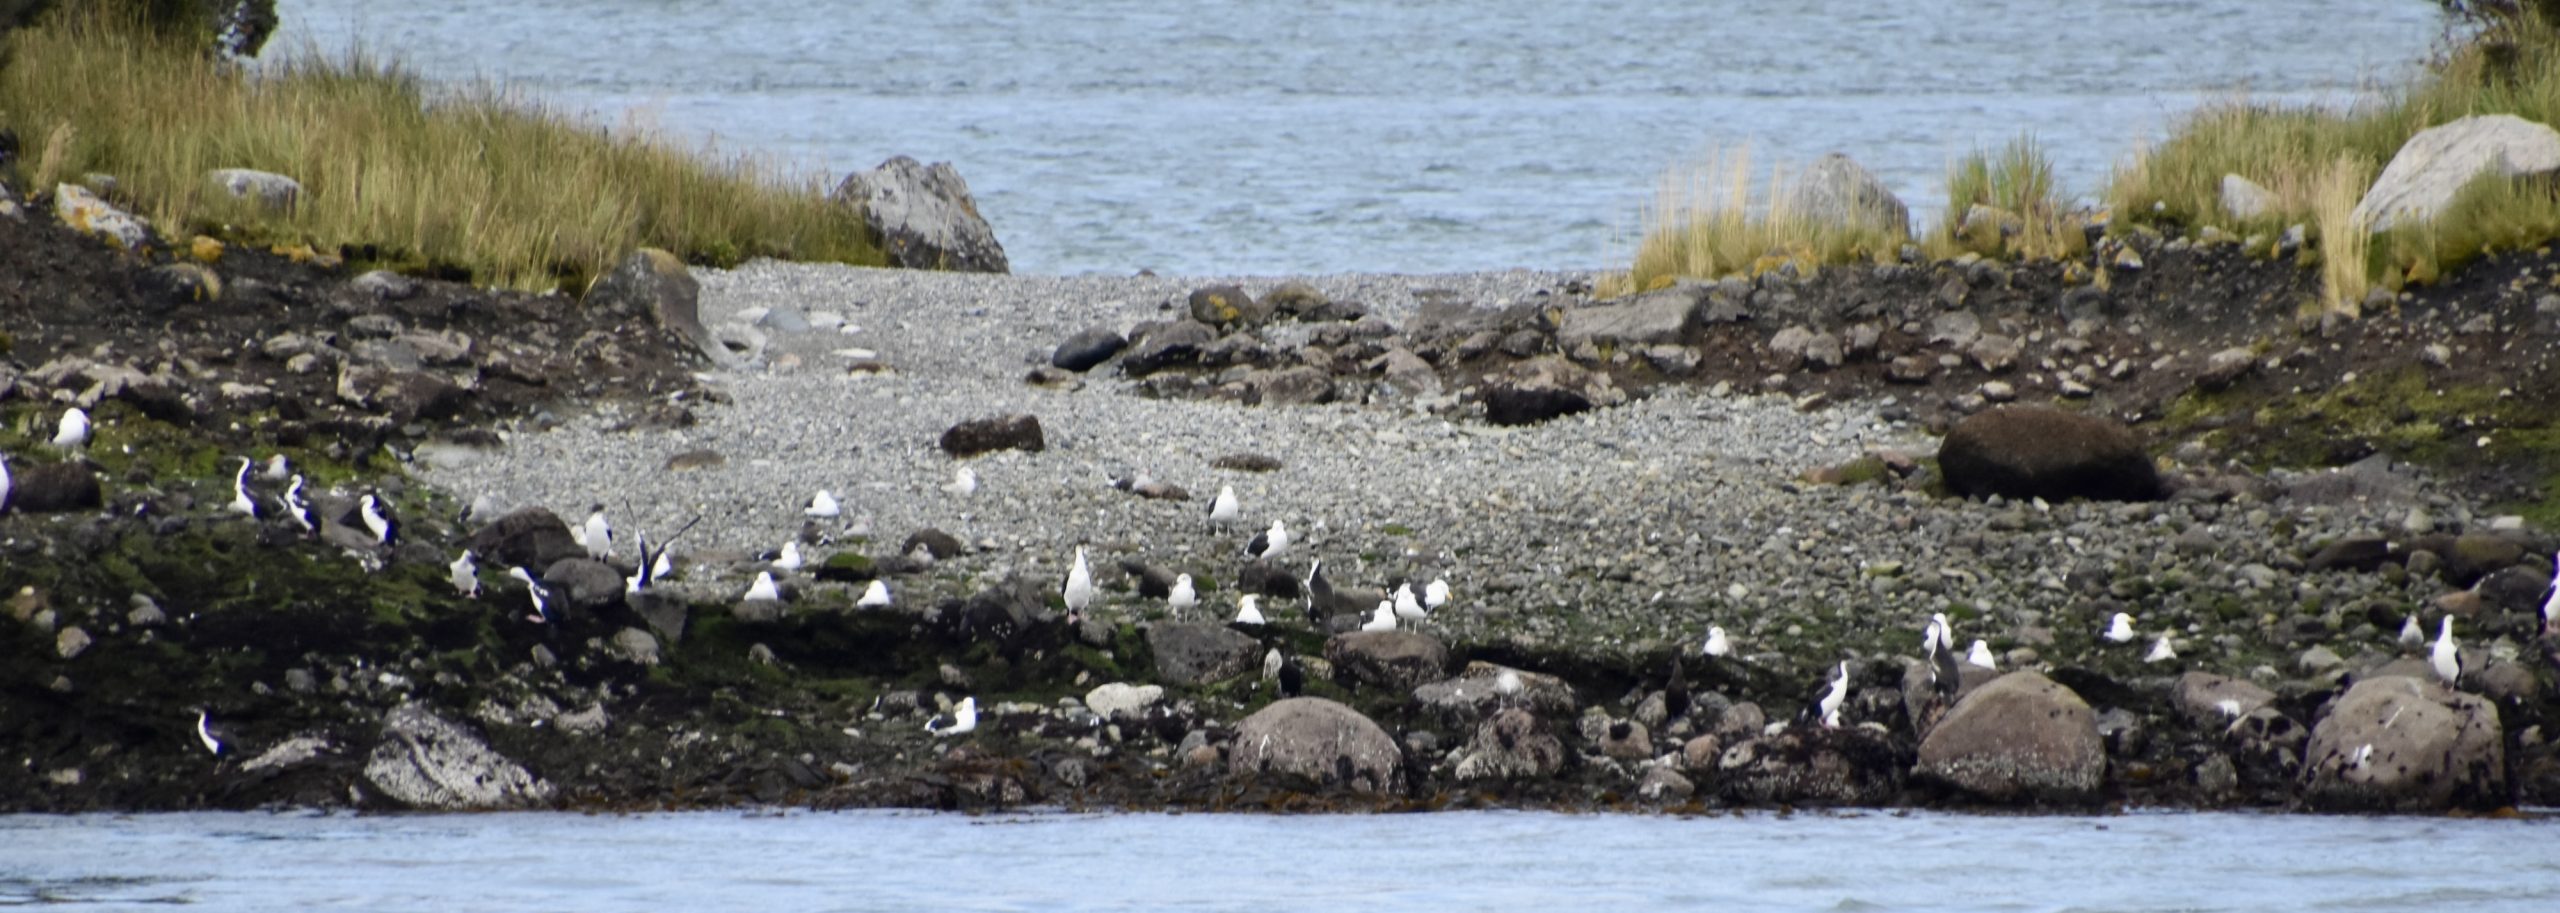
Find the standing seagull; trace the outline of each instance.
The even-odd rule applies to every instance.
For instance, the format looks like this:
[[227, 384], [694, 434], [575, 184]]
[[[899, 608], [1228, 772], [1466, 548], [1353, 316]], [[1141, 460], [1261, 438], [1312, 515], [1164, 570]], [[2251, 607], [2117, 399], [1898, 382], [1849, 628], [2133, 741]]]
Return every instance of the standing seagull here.
[[1828, 692], [1819, 700], [1820, 720], [1825, 727], [1836, 729], [1840, 727], [1841, 721], [1840, 712], [1849, 690], [1850, 679], [1845, 661], [1839, 664], [1837, 676], [1832, 680]]
[[803, 511], [804, 515], [815, 518], [834, 518], [840, 515], [840, 507], [836, 499], [825, 489], [819, 489], [812, 498], [806, 502]]
[[1169, 610], [1177, 615], [1196, 606], [1197, 596], [1194, 583], [1190, 575], [1186, 573], [1178, 575], [1167, 596]]
[[254, 464], [250, 457], [242, 456], [241, 465], [235, 477], [235, 495], [228, 507], [230, 511], [245, 515], [253, 519], [258, 517], [257, 504], [250, 496], [248, 488], [248, 478]]
[[1097, 590], [1093, 582], [1084, 547], [1079, 546], [1070, 570], [1062, 587], [1062, 597], [1068, 609], [1069, 624], [1080, 623], [1084, 609], [1091, 604], [1097, 594]]
[[[2560, 555], [2554, 555], [2554, 576], [2541, 611], [2544, 634], [2560, 634]], [[5, 493], [5, 471], [0, 471], [0, 493]]]
[[450, 579], [459, 594], [467, 598], [477, 598], [480, 591], [480, 584], [477, 575], [475, 557], [471, 550], [465, 549], [456, 560], [449, 564]]
[[1704, 656], [1719, 658], [1729, 655], [1732, 649], [1726, 631], [1719, 626], [1710, 625], [1702, 652]]
[[1382, 600], [1376, 607], [1370, 620], [1361, 626], [1361, 631], [1392, 631], [1396, 629], [1397, 622], [1392, 601]]
[[1426, 615], [1420, 603], [1416, 598], [1409, 583], [1401, 584], [1393, 596], [1394, 613], [1400, 622], [1417, 623], [1426, 619]]
[[213, 733], [208, 713], [204, 709], [199, 709], [195, 733], [208, 752], [218, 756], [224, 748], [223, 744]]
[[60, 418], [57, 433], [51, 440], [52, 446], [65, 450], [75, 450], [83, 446], [91, 439], [91, 423], [87, 414], [80, 408], [75, 406], [68, 409]]
[[304, 481], [302, 476], [297, 474], [292, 477], [283, 499], [288, 517], [307, 534], [313, 532], [315, 528], [310, 508], [302, 496]]
[[1239, 609], [1232, 623], [1260, 626], [1267, 623], [1258, 606], [1258, 596], [1249, 594], [1241, 597]]
[[770, 564], [773, 569], [793, 573], [803, 567], [804, 562], [796, 539], [786, 541]]
[[388, 546], [395, 544], [397, 536], [397, 521], [381, 510], [382, 504], [374, 494], [368, 493], [360, 500], [360, 512], [363, 523], [374, 536], [378, 544]]
[[884, 581], [874, 578], [855, 605], [861, 608], [871, 608], [886, 607], [892, 604], [890, 592]]
[[523, 567], [511, 567], [508, 575], [526, 584], [534, 612], [528, 619], [536, 623], [548, 623], [551, 619], [548, 613], [549, 589]]
[[579, 542], [585, 549], [591, 559], [598, 561], [609, 561], [613, 551], [613, 536], [603, 510], [603, 505], [592, 506], [590, 515], [585, 520], [582, 528], [573, 530]]
[[6, 512], [9, 496], [12, 486], [11, 478], [7, 466], [5, 454], [0, 454], [0, 512]]
[[1255, 536], [1246, 546], [1245, 553], [1249, 558], [1264, 560], [1276, 559], [1284, 553], [1290, 540], [1289, 535], [1282, 522], [1276, 518], [1269, 528], [1264, 532]]
[[2107, 640], [2114, 643], [2126, 643], [2135, 639], [2137, 635], [2133, 627], [2133, 618], [2129, 613], [2119, 612], [2112, 616], [2109, 627], [2102, 636]]
[[1935, 691], [1941, 699], [1951, 705], [1961, 690], [1961, 672], [1955, 655], [1949, 626], [1943, 614], [1935, 614], [1924, 631], [1924, 651], [1929, 664], [1930, 674]]
[[1447, 603], [1451, 596], [1450, 584], [1443, 578], [1436, 578], [1426, 586], [1423, 597], [1423, 604], [1426, 609], [1436, 610]]
[[1228, 524], [1240, 519], [1240, 506], [1232, 486], [1222, 486], [1210, 507], [1209, 518], [1212, 524]]
[[2422, 627], [2416, 614], [2412, 613], [2405, 617], [2403, 625], [2398, 636], [2399, 643], [2407, 647], [2416, 647], [2426, 642]]
[[2448, 615], [2442, 619], [2439, 636], [2434, 644], [2431, 655], [2431, 663], [2436, 673], [2449, 686], [2455, 686], [2461, 670], [2457, 644], [2452, 631], [2453, 617]]
[[1976, 639], [1973, 643], [1967, 657], [1967, 662], [1971, 665], [1982, 668], [1996, 671], [1998, 667], [1996, 660], [1983, 639]]

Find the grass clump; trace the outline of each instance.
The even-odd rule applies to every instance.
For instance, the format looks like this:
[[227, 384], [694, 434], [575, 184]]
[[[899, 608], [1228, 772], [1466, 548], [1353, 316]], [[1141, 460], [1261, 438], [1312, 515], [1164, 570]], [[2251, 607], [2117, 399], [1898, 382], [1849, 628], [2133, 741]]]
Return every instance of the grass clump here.
[[1939, 226], [1931, 232], [1924, 245], [1934, 258], [1945, 259], [1968, 251], [1988, 257], [2059, 260], [2079, 255], [2087, 250], [2086, 217], [2070, 208], [2063, 196], [2050, 157], [2033, 137], [2019, 137], [1993, 153], [1975, 152], [1950, 165], [1947, 178], [1948, 202]]
[[2353, 211], [2369, 182], [2370, 168], [2352, 157], [2341, 156], [2317, 178], [2311, 205], [2322, 243], [2322, 311], [2356, 319], [2372, 280], [2368, 244], [2371, 236], [2365, 219]]
[[1904, 239], [1893, 229], [1863, 224], [1836, 224], [1811, 218], [1798, 209], [1791, 184], [1782, 170], [1772, 169], [1759, 195], [1754, 194], [1748, 149], [1739, 149], [1728, 155], [1720, 149], [1708, 155], [1704, 164], [1666, 175], [1656, 199], [1645, 215], [1645, 230], [1629, 271], [1602, 277], [1596, 291], [1605, 297], [1664, 288], [1683, 278], [1716, 279], [1731, 275], [1751, 276], [1792, 266], [1799, 276], [1808, 276], [1826, 266], [1856, 262], [1892, 262]]
[[[542, 290], [600, 274], [635, 247], [662, 247], [693, 261], [726, 265], [753, 255], [879, 265], [885, 261], [856, 211], [831, 202], [815, 178], [792, 184], [750, 158], [718, 159], [635, 130], [616, 133], [519, 100], [490, 85], [436, 92], [396, 65], [357, 52], [335, 61], [311, 55], [256, 73], [107, 10], [64, 10], [38, 26], [9, 33], [0, 80], [0, 111], [21, 135], [49, 137], [37, 178], [100, 172], [116, 175], [123, 196], [169, 231], [208, 230], [265, 243], [345, 249], [391, 264], [467, 274], [484, 283]], [[296, 207], [279, 213], [231, 197], [208, 181], [207, 171], [235, 167], [272, 171], [296, 178], [304, 189]]]

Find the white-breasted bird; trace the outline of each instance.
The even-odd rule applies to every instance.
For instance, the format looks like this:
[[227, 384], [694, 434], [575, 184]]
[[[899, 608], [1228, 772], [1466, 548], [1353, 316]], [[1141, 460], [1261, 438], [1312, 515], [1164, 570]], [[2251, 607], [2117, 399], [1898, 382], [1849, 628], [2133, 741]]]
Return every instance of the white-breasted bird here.
[[1396, 629], [1397, 622], [1392, 601], [1382, 600], [1376, 607], [1370, 620], [1362, 624], [1360, 630], [1365, 631], [1392, 631]]
[[1078, 546], [1073, 563], [1063, 584], [1061, 593], [1071, 620], [1078, 619], [1098, 594], [1091, 574], [1084, 547]]
[[1192, 576], [1186, 573], [1177, 576], [1169, 591], [1167, 599], [1169, 609], [1178, 614], [1197, 606], [1197, 595]]
[[528, 618], [535, 623], [546, 623], [551, 620], [548, 613], [549, 589], [523, 567], [511, 567], [508, 575], [526, 584], [534, 613]]
[[1841, 710], [1849, 690], [1850, 678], [1845, 661], [1839, 664], [1837, 674], [1830, 684], [1829, 689], [1819, 702], [1820, 722], [1827, 728], [1839, 728], [1841, 723]]
[[2128, 643], [2138, 636], [2133, 627], [2133, 618], [2129, 613], [2117, 612], [2111, 618], [2110, 625], [2103, 635], [2104, 639], [2114, 643]]
[[1996, 671], [1998, 667], [1996, 660], [1983, 639], [1975, 639], [1972, 644], [1967, 656], [1967, 663], [1982, 668]]
[[262, 477], [271, 481], [285, 481], [290, 474], [290, 462], [286, 455], [279, 453], [274, 453], [266, 460], [261, 471]]
[[2398, 636], [2399, 643], [2408, 647], [2414, 647], [2424, 644], [2426, 640], [2423, 630], [2416, 614], [2413, 613], [2405, 617], [2403, 625]]
[[1510, 700], [1520, 694], [1524, 689], [1524, 684], [1517, 671], [1506, 668], [1497, 674], [1494, 684], [1494, 691], [1506, 706]]
[[258, 517], [257, 503], [250, 495], [247, 481], [254, 464], [252, 457], [240, 457], [241, 465], [235, 476], [234, 497], [227, 507], [229, 511], [242, 514], [253, 519]]
[[756, 578], [742, 598], [746, 601], [779, 601], [781, 597], [780, 593], [770, 572], [760, 571]]
[[1284, 658], [1278, 648], [1274, 647], [1267, 651], [1262, 664], [1262, 681], [1271, 681], [1276, 679], [1284, 663]]
[[1240, 519], [1240, 504], [1232, 486], [1222, 486], [1210, 505], [1209, 519], [1214, 524], [1226, 524]]
[[978, 723], [978, 710], [973, 696], [964, 698], [953, 708], [952, 721], [948, 724], [937, 728], [936, 723], [941, 719], [928, 720], [926, 726], [928, 733], [938, 737], [945, 737], [969, 733], [975, 729]]
[[2541, 609], [2544, 634], [2560, 635], [2560, 554], [2556, 554], [2554, 560], [2554, 576]]
[[1703, 655], [1711, 657], [1723, 657], [1730, 654], [1731, 647], [1727, 632], [1719, 626], [1711, 625], [1702, 650]]
[[856, 603], [856, 607], [867, 608], [885, 607], [892, 604], [890, 591], [883, 580], [873, 579]]
[[388, 546], [396, 543], [398, 525], [396, 520], [383, 510], [384, 503], [373, 494], [369, 493], [363, 496], [359, 503], [361, 519], [380, 545]]
[[2453, 617], [2447, 614], [2441, 621], [2440, 632], [2432, 650], [2430, 660], [2435, 672], [2450, 686], [2457, 684], [2461, 670], [2458, 644], [2453, 635]]
[[834, 518], [840, 515], [840, 505], [827, 489], [820, 489], [804, 505], [803, 515], [818, 518]]
[[1426, 619], [1425, 611], [1413, 592], [1409, 583], [1401, 584], [1393, 596], [1393, 611], [1400, 623], [1416, 623]]
[[974, 470], [967, 466], [957, 467], [952, 481], [942, 486], [943, 491], [957, 496], [966, 497], [975, 493], [978, 488], [978, 478]]
[[5, 454], [0, 454], [0, 512], [6, 512], [9, 497], [12, 487], [12, 481], [8, 468]]
[[1245, 553], [1247, 557], [1260, 560], [1274, 560], [1284, 553], [1290, 541], [1289, 535], [1282, 521], [1275, 519], [1267, 530], [1255, 536], [1246, 546]]
[[608, 561], [613, 553], [613, 535], [601, 505], [594, 506], [581, 527], [573, 528], [573, 536], [586, 551], [591, 559], [598, 561]]
[[309, 505], [302, 496], [304, 481], [302, 475], [294, 474], [283, 497], [287, 515], [304, 533], [311, 533], [316, 529]]
[[450, 579], [460, 596], [476, 599], [480, 591], [480, 585], [477, 574], [475, 556], [471, 550], [466, 549], [449, 565]]
[[2143, 659], [2144, 663], [2158, 663], [2174, 660], [2178, 657], [2174, 647], [2172, 636], [2169, 632], [2163, 632], [2154, 642], [2150, 650]]
[[1423, 596], [1423, 604], [1426, 609], [1436, 610], [1447, 603], [1451, 596], [1450, 584], [1443, 578], [1436, 578], [1426, 586]]
[[804, 566], [803, 557], [799, 549], [797, 539], [787, 540], [778, 552], [777, 557], [769, 564], [773, 569], [789, 572], [795, 572]]
[[59, 420], [57, 432], [50, 442], [54, 447], [65, 450], [75, 450], [85, 445], [91, 438], [91, 422], [86, 412], [78, 406], [67, 408]]
[[195, 732], [203, 746], [210, 753], [218, 756], [224, 748], [223, 743], [213, 734], [208, 712], [199, 708]]
[[1265, 619], [1258, 606], [1258, 596], [1249, 594], [1241, 597], [1238, 611], [1232, 623], [1260, 626], [1266, 623]]

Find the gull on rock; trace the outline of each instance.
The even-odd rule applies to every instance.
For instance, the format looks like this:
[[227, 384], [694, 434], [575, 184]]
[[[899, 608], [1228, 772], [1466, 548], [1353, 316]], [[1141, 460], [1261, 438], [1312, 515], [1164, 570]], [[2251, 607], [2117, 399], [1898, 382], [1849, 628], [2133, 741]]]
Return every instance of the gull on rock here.
[[1849, 690], [1850, 679], [1845, 661], [1839, 664], [1836, 677], [1831, 681], [1829, 689], [1819, 702], [1820, 718], [1821, 724], [1827, 728], [1838, 729], [1841, 724], [1841, 710]]
[[945, 737], [964, 734], [974, 731], [978, 722], [978, 710], [973, 696], [963, 698], [953, 709], [951, 721], [946, 725], [936, 726], [941, 720], [940, 716], [928, 721], [926, 727], [928, 733], [938, 737]]
[[285, 481], [290, 473], [290, 463], [287, 457], [281, 453], [271, 455], [265, 462], [261, 471], [262, 477], [270, 481]]
[[1062, 588], [1061, 594], [1068, 611], [1070, 622], [1080, 619], [1083, 612], [1092, 602], [1098, 593], [1092, 578], [1084, 547], [1079, 546]]
[[0, 454], [0, 512], [4, 512], [7, 508], [9, 495], [12, 487], [12, 482], [8, 469], [5, 454]]
[[383, 504], [374, 494], [368, 493], [362, 497], [359, 507], [362, 521], [380, 545], [388, 546], [396, 544], [397, 534], [397, 521], [382, 510]]
[[1996, 671], [1998, 667], [1996, 660], [1983, 639], [1976, 639], [1972, 644], [1967, 656], [1967, 662], [1971, 665]]
[[2449, 687], [2457, 683], [2461, 671], [2458, 645], [2452, 632], [2453, 618], [2447, 614], [2441, 621], [2440, 632], [2432, 650], [2430, 660], [2435, 672]]
[[1222, 524], [1231, 523], [1240, 519], [1240, 509], [1239, 502], [1232, 486], [1222, 486], [1210, 505], [1209, 519], [1214, 524]]
[[[2548, 634], [2560, 635], [2560, 555], [2554, 555], [2554, 576], [2541, 609], [2543, 633]], [[5, 483], [0, 481], [0, 488], [5, 488]]]
[[2133, 618], [2129, 613], [2117, 612], [2111, 618], [2110, 625], [2103, 635], [2105, 640], [2115, 643], [2129, 643], [2138, 636], [2133, 627]]
[[779, 601], [781, 597], [780, 593], [770, 572], [761, 571], [743, 596], [744, 601]]
[[2175, 660], [2177, 656], [2171, 634], [2164, 631], [2155, 641], [2150, 650], [2144, 658], [2144, 663], [2157, 663]]
[[777, 557], [770, 562], [770, 566], [774, 569], [786, 572], [795, 572], [803, 567], [803, 559], [796, 539], [786, 541], [777, 553]]
[[1436, 578], [1426, 586], [1423, 597], [1423, 604], [1426, 609], [1436, 610], [1448, 602], [1451, 595], [1450, 584], [1443, 578]]
[[205, 710], [199, 709], [195, 733], [200, 742], [210, 754], [219, 755], [224, 746], [212, 731], [209, 715]]
[[1192, 577], [1186, 573], [1177, 576], [1169, 591], [1167, 599], [1169, 609], [1178, 614], [1197, 606], [1197, 595]]
[[1247, 545], [1245, 551], [1247, 557], [1260, 560], [1272, 560], [1284, 553], [1290, 541], [1290, 537], [1281, 520], [1275, 519], [1267, 530], [1255, 536]]
[[807, 516], [817, 518], [834, 518], [840, 515], [840, 505], [827, 489], [820, 489], [804, 505], [803, 513]]
[[867, 608], [885, 607], [891, 605], [890, 591], [883, 580], [873, 579], [856, 603], [856, 607]]
[[1495, 692], [1506, 704], [1521, 693], [1524, 689], [1523, 681], [1516, 671], [1506, 668], [1496, 675], [1494, 686]]
[[255, 462], [249, 457], [240, 457], [241, 465], [235, 476], [234, 497], [228, 506], [229, 511], [242, 514], [253, 519], [258, 517], [257, 505], [250, 495], [248, 487], [248, 478]]
[[466, 549], [449, 565], [450, 579], [460, 596], [477, 599], [480, 588], [476, 567], [475, 556], [471, 550]]
[[292, 476], [283, 498], [287, 514], [304, 533], [311, 533], [316, 529], [309, 505], [302, 496], [304, 481], [301, 475], [297, 474]]
[[1425, 620], [1426, 616], [1423, 608], [1415, 596], [1409, 583], [1399, 586], [1393, 597], [1393, 610], [1396, 617], [1400, 622], [1419, 622]]
[[91, 438], [91, 422], [85, 411], [75, 405], [66, 410], [59, 420], [57, 432], [50, 442], [54, 447], [65, 450], [75, 450], [85, 445]]
[[508, 575], [526, 584], [534, 613], [528, 619], [536, 623], [546, 623], [551, 620], [548, 611], [549, 590], [524, 567], [511, 567]]
[[607, 561], [613, 553], [613, 535], [601, 505], [595, 505], [581, 527], [572, 528], [573, 537], [586, 551], [589, 557], [597, 561]]
[[1365, 631], [1394, 631], [1398, 625], [1393, 602], [1382, 600], [1376, 607], [1370, 620], [1362, 624], [1360, 630]]
[[2405, 646], [2414, 647], [2425, 643], [2426, 639], [2417, 615], [2413, 613], [2405, 617], [2403, 625], [2398, 636], [2398, 641]]
[[1249, 594], [1241, 597], [1238, 611], [1232, 623], [1260, 626], [1266, 623], [1265, 619], [1258, 606], [1258, 596]]
[[1702, 650], [1703, 655], [1711, 657], [1724, 657], [1731, 653], [1731, 646], [1726, 630], [1718, 626], [1711, 625]]

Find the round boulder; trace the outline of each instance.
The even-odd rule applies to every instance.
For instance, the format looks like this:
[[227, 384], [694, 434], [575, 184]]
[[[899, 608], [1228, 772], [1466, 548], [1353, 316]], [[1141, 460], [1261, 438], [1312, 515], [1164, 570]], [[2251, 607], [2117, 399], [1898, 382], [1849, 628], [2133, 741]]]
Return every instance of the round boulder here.
[[1230, 773], [1242, 775], [1273, 774], [1305, 778], [1329, 789], [1346, 789], [1361, 793], [1392, 793], [1403, 789], [1402, 755], [1394, 739], [1374, 722], [1345, 705], [1322, 698], [1302, 697], [1277, 701], [1239, 722], [1230, 756]]
[[2109, 419], [2035, 406], [2003, 406], [1980, 413], [1959, 422], [1945, 438], [1938, 458], [1948, 487], [1959, 494], [2059, 501], [2075, 498], [2098, 500], [2154, 500], [2162, 495], [2159, 475], [2136, 438], [2123, 424]]
[[2316, 807], [2332, 810], [2424, 811], [2450, 808], [2495, 809], [2510, 804], [2501, 725], [2495, 706], [2479, 696], [2452, 691], [2437, 682], [2395, 675], [2371, 677], [2358, 682], [2336, 701], [2314, 729], [2307, 749], [2306, 798]]
[[1051, 356], [1051, 365], [1069, 371], [1084, 372], [1100, 365], [1126, 347], [1129, 343], [1118, 333], [1106, 328], [1093, 328], [1078, 333], [1058, 345]]
[[1966, 695], [1926, 737], [1919, 747], [1918, 773], [1987, 800], [2003, 802], [2086, 799], [2101, 786], [2106, 764], [2105, 747], [2092, 708], [2073, 691], [2031, 670], [2008, 674]]
[[1422, 633], [1400, 630], [1385, 631], [1357, 631], [1334, 636], [1325, 644], [1324, 655], [1329, 662], [1361, 683], [1408, 691], [1440, 679], [1448, 658], [1447, 648], [1437, 639]]
[[513, 511], [471, 534], [464, 544], [478, 556], [481, 563], [495, 567], [516, 566], [543, 568], [566, 558], [583, 557], [586, 553], [571, 534], [567, 524], [548, 509], [535, 507]]
[[1219, 624], [1167, 622], [1148, 626], [1146, 639], [1155, 661], [1158, 679], [1167, 684], [1184, 687], [1203, 685], [1235, 676], [1257, 667], [1263, 653], [1261, 645], [1252, 638]]

